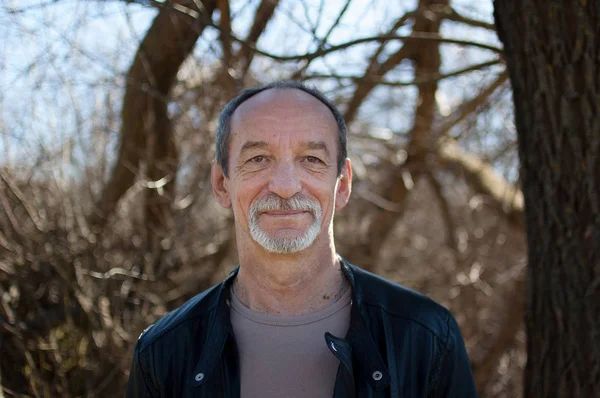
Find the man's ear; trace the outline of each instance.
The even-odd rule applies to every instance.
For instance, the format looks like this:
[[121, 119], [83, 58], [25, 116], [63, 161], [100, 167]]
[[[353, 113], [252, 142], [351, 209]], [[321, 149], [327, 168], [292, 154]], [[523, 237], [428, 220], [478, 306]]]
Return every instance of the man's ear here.
[[220, 165], [219, 166], [214, 160], [211, 165], [211, 181], [212, 185], [213, 193], [219, 204], [225, 208], [231, 208], [232, 206], [231, 198], [228, 187], [228, 179], [226, 178]]
[[341, 174], [338, 181], [336, 193], [335, 206], [336, 210], [340, 210], [344, 208], [348, 202], [351, 193], [352, 181], [352, 171], [350, 159], [346, 158], [344, 165], [341, 171]]

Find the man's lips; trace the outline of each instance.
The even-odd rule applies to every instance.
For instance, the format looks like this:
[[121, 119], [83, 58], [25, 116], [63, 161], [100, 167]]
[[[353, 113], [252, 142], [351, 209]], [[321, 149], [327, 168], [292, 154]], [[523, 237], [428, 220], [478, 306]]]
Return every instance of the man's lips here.
[[305, 213], [308, 213], [308, 211], [302, 210], [295, 210], [291, 211], [270, 211], [262, 212], [261, 214], [265, 215], [274, 216], [283, 216], [281, 217], [290, 216], [301, 215]]

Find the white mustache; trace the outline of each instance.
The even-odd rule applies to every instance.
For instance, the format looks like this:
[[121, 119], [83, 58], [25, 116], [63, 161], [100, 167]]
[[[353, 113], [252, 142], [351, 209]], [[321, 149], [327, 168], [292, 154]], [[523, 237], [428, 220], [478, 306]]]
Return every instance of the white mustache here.
[[305, 196], [300, 194], [297, 194], [287, 200], [274, 194], [272, 194], [266, 197], [258, 199], [252, 204], [250, 211], [253, 216], [257, 216], [259, 212], [280, 211], [305, 211], [309, 212], [314, 216], [320, 213], [320, 206], [316, 201], [312, 200]]

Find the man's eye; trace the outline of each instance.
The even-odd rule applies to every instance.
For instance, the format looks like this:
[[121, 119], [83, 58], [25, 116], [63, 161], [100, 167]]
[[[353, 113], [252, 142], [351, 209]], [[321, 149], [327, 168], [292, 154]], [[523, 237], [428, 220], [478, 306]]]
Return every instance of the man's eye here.
[[254, 157], [250, 159], [250, 162], [256, 163], [260, 163], [264, 161], [265, 160], [264, 156], [260, 155], [255, 157]]
[[317, 163], [321, 162], [319, 158], [312, 156], [307, 156], [306, 160], [310, 163]]

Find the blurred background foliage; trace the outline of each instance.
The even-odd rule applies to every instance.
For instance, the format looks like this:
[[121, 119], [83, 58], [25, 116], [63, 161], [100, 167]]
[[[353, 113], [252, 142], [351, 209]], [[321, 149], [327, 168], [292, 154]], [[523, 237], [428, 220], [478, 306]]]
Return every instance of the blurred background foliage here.
[[515, 131], [510, 90], [501, 47], [494, 30], [491, 0], [426, 0], [395, 2], [380, 0], [137, 0], [122, 2], [67, 0], [14, 2], [3, 0], [0, 16], [0, 292], [0, 396], [87, 397], [123, 395], [134, 345], [141, 330], [164, 314], [221, 279], [237, 264], [231, 213], [220, 208], [212, 196], [209, 177], [218, 115], [224, 104], [241, 89], [280, 79], [300, 79], [320, 89], [339, 106], [349, 126], [349, 151], [356, 177], [350, 205], [336, 215], [335, 228], [338, 252], [356, 264], [433, 297], [454, 312], [464, 334], [480, 397], [521, 397], [525, 361], [523, 319], [526, 250]]

